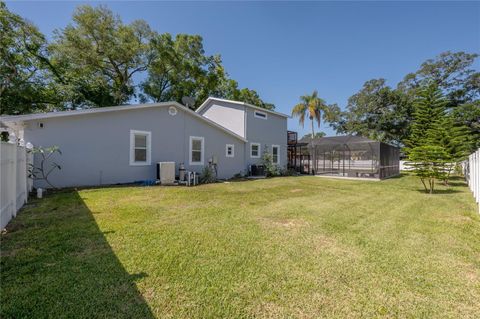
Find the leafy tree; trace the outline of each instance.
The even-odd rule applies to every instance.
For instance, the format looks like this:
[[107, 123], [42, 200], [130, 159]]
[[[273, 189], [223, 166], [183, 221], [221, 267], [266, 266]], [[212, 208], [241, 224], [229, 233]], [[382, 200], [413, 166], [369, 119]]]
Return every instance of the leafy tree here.
[[[140, 20], [125, 25], [121, 19], [105, 6], [92, 7], [87, 5], [78, 7], [73, 15], [73, 22], [63, 29], [56, 30], [53, 43], [48, 44], [45, 38], [33, 25], [7, 10], [5, 3], [0, 2], [0, 100], [1, 114], [19, 114], [45, 110], [78, 108], [99, 107], [123, 104], [138, 98], [142, 101], [180, 101], [185, 95], [196, 98], [196, 108], [209, 96], [238, 100], [273, 110], [274, 105], [263, 101], [256, 91], [246, 88], [239, 88], [236, 81], [229, 78], [223, 66], [219, 55], [207, 56], [204, 52], [201, 36], [181, 34], [174, 38], [169, 34], [158, 34], [150, 30], [148, 24]], [[139, 84], [135, 80], [147, 73], [146, 80]]]
[[181, 103], [184, 96], [195, 97], [194, 107], [198, 107], [208, 96], [212, 96], [240, 101], [273, 110], [274, 105], [263, 101], [257, 92], [247, 88], [239, 89], [236, 81], [229, 79], [224, 69], [219, 55], [206, 56], [204, 52], [202, 36], [181, 34], [172, 39], [172, 35], [168, 34], [155, 35], [151, 43], [152, 61], [148, 68], [148, 77], [141, 85], [145, 94], [142, 97], [142, 101], [152, 100], [157, 102], [174, 100]]
[[144, 21], [138, 20], [128, 24], [123, 24], [120, 18], [105, 6], [94, 7], [86, 5], [77, 8], [73, 16], [73, 22], [64, 29], [55, 31], [55, 41], [49, 48], [52, 54], [52, 62], [63, 80], [58, 90], [63, 94], [65, 100], [69, 102], [74, 106], [84, 106], [99, 107], [127, 103], [135, 93], [135, 86], [133, 82], [133, 76], [146, 70], [151, 58], [149, 54], [149, 43], [153, 32]]
[[58, 103], [53, 93], [50, 88], [50, 73], [48, 65], [48, 58], [46, 50], [46, 42], [45, 38], [34, 25], [26, 21], [19, 16], [9, 11], [4, 2], [0, 2], [0, 114], [15, 114], [30, 113], [48, 109]]
[[456, 123], [463, 122], [470, 130], [471, 136], [479, 136], [480, 118], [480, 107], [479, 103], [480, 93], [480, 73], [473, 68], [473, 64], [478, 55], [461, 52], [444, 52], [434, 59], [427, 60], [423, 63], [418, 71], [409, 74], [393, 89], [386, 85], [385, 79], [374, 79], [366, 82], [361, 90], [350, 98], [345, 111], [341, 111], [336, 105], [330, 106], [330, 124], [338, 133], [357, 134], [401, 146], [408, 145], [414, 109], [413, 102], [419, 90], [432, 83], [437, 85], [447, 101], [446, 112], [453, 114]]
[[397, 90], [394, 90], [387, 86], [385, 79], [373, 79], [365, 83], [360, 91], [349, 98], [346, 110], [342, 112], [335, 105], [330, 107], [330, 114], [334, 115], [330, 120], [332, 126], [336, 129], [338, 133], [359, 135], [384, 142], [401, 145], [403, 141], [409, 134], [409, 122], [411, 121], [413, 109], [406, 96]]
[[399, 90], [407, 94], [414, 95], [416, 90], [430, 83], [435, 83], [444, 94], [449, 102], [448, 107], [452, 107], [477, 100], [480, 96], [480, 73], [475, 71], [472, 66], [478, 54], [471, 54], [463, 52], [452, 52], [448, 51], [442, 53], [434, 59], [430, 59], [424, 62], [416, 72], [407, 74], [403, 80], [398, 85]]
[[[326, 133], [324, 132], [316, 132], [314, 138], [320, 138], [326, 136]], [[306, 134], [301, 138], [304, 139], [310, 139], [312, 136], [312, 134], [310, 133]]]
[[293, 107], [292, 112], [292, 116], [299, 118], [299, 123], [304, 127], [305, 117], [308, 117], [311, 123], [311, 131], [312, 136], [315, 136], [314, 123], [316, 121], [319, 128], [322, 117], [322, 114], [329, 112], [328, 106], [325, 101], [318, 96], [318, 92], [316, 90], [310, 95], [305, 95], [300, 97], [301, 102]]
[[410, 153], [409, 158], [414, 169], [414, 173], [419, 177], [424, 187], [426, 193], [434, 193], [435, 179], [439, 179], [441, 180], [445, 179], [446, 174], [445, 165], [448, 160], [448, 156], [444, 148], [440, 146], [428, 145], [423, 145], [421, 146], [417, 146], [412, 149]]
[[156, 34], [151, 41], [151, 49], [152, 61], [148, 68], [148, 77], [141, 85], [146, 96], [143, 97], [144, 101], [150, 99], [156, 102], [167, 101], [176, 101], [181, 103], [184, 96], [190, 96], [196, 98], [197, 105], [207, 97], [210, 91], [219, 85], [220, 80], [224, 73], [219, 56], [205, 56], [203, 46], [203, 41], [201, 37], [197, 35], [178, 34], [174, 39], [169, 33], [163, 34]]

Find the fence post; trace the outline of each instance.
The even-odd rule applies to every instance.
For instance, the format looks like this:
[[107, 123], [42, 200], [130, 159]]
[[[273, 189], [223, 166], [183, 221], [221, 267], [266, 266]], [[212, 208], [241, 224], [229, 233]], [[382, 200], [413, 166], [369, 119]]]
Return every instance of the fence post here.
[[468, 157], [468, 165], [467, 170], [465, 175], [467, 180], [468, 185], [473, 194], [475, 201], [478, 205], [480, 214], [480, 148]]
[[33, 157], [30, 151], [27, 155], [27, 149], [21, 145], [17, 145], [17, 141], [13, 139], [8, 142], [0, 142], [0, 173], [1, 177], [0, 182], [0, 229], [3, 229], [13, 217], [17, 216], [17, 211], [26, 203], [29, 192], [31, 188], [31, 181], [28, 176], [28, 167]]
[[477, 160], [476, 161], [476, 199], [477, 203], [479, 206], [479, 214], [480, 212], [480, 148], [476, 153]]

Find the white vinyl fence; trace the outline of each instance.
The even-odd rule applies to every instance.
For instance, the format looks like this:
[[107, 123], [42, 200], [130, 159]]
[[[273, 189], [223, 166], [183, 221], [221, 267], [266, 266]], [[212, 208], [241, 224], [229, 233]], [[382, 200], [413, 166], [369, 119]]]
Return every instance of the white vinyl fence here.
[[474, 198], [479, 206], [479, 213], [480, 211], [480, 147], [477, 151], [470, 155], [465, 168], [465, 175], [470, 189], [473, 193]]
[[5, 228], [11, 218], [16, 216], [17, 211], [22, 207], [27, 200], [29, 191], [32, 189], [32, 183], [28, 176], [28, 167], [33, 159], [33, 155], [24, 147], [14, 143], [0, 142], [0, 157], [1, 161], [0, 176], [0, 230]]

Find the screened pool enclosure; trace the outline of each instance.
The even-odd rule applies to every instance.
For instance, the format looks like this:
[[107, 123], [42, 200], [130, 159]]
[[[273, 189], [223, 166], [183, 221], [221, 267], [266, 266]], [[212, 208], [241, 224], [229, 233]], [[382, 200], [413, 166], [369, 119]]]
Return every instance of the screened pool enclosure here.
[[295, 143], [289, 143], [289, 167], [299, 172], [311, 174], [342, 177], [357, 178], [385, 179], [399, 174], [399, 148], [387, 144], [362, 137], [349, 135], [350, 136], [339, 136], [310, 139], [302, 139]]

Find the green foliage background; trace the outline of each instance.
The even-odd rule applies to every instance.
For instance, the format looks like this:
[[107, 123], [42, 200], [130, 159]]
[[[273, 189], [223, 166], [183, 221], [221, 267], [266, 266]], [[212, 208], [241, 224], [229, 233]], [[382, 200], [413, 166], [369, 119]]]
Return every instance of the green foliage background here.
[[[55, 31], [51, 42], [31, 23], [9, 11], [5, 3], [0, 1], [0, 102], [1, 114], [21, 114], [45, 111], [108, 106], [142, 102], [182, 101], [185, 96], [193, 97], [195, 101], [193, 107], [197, 107], [209, 96], [238, 100], [273, 110], [274, 104], [264, 102], [255, 90], [239, 87], [237, 82], [229, 77], [223, 66], [220, 55], [205, 56], [202, 37], [197, 35], [179, 34], [174, 37], [168, 33], [160, 34], [153, 30], [144, 20], [137, 20], [127, 24], [123, 23], [120, 17], [105, 6], [80, 5], [73, 14], [71, 23], [64, 28]], [[143, 81], [138, 81], [140, 73], [146, 75]]]

